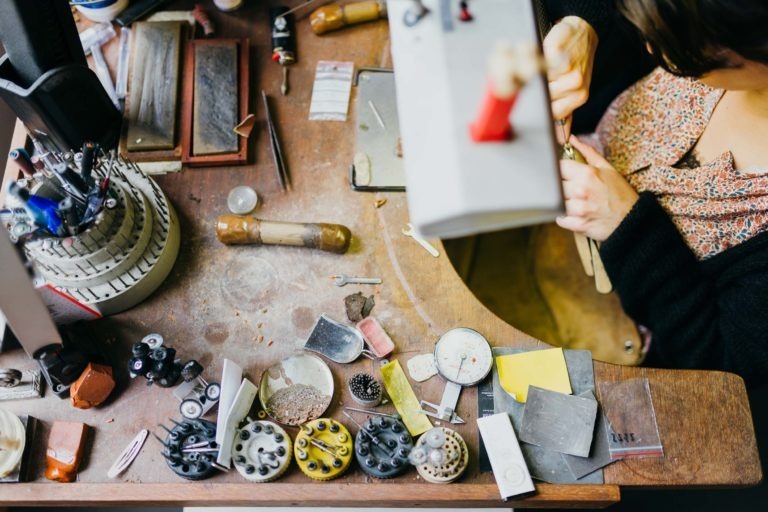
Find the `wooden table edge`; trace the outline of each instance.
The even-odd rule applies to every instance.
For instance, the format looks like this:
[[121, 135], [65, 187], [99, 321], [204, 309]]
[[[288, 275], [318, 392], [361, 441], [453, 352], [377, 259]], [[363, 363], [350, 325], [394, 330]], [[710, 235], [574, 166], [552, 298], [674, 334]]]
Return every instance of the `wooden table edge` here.
[[303, 484], [274, 483], [264, 485], [247, 482], [226, 484], [190, 482], [153, 484], [120, 482], [116, 483], [76, 483], [77, 494], [70, 484], [40, 483], [18, 484], [0, 489], [0, 503], [4, 506], [76, 506], [85, 503], [76, 496], [88, 496], [88, 506], [239, 506], [313, 506], [360, 507], [375, 506], [408, 508], [435, 507], [455, 508], [470, 507], [499, 507], [552, 508], [561, 507], [584, 508], [606, 507], [620, 501], [620, 488], [615, 485], [561, 485], [541, 484], [536, 486], [537, 494], [525, 498], [502, 501], [496, 484], [451, 484], [449, 493], [447, 487], [428, 483], [420, 484], [381, 483], [377, 485], [366, 483], [344, 484], [309, 483]]

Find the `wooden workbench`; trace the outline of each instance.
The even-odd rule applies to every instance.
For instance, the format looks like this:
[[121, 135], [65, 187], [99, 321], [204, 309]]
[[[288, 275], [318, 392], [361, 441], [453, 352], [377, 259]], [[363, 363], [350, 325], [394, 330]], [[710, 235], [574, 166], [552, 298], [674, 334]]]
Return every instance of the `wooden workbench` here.
[[[320, 313], [345, 320], [343, 297], [359, 290], [376, 295], [374, 313], [396, 342], [396, 357], [403, 363], [413, 355], [431, 351], [438, 336], [452, 327], [467, 326], [482, 332], [492, 344], [536, 348], [544, 345], [500, 320], [481, 305], [460, 279], [444, 252], [436, 260], [399, 231], [409, 218], [404, 193], [360, 193], [351, 191], [347, 181], [354, 143], [352, 122], [308, 122], [307, 117], [315, 64], [319, 60], [353, 60], [356, 66], [390, 67], [387, 22], [381, 21], [320, 37], [311, 34], [306, 19], [298, 22], [299, 63], [291, 68], [291, 90], [287, 98], [279, 95], [281, 71], [270, 59], [267, 11], [261, 2], [246, 2], [246, 7], [228, 16], [209, 8], [221, 35], [251, 38], [251, 109], [260, 120], [250, 142], [255, 146], [255, 164], [229, 168], [191, 169], [156, 179], [175, 206], [181, 220], [182, 242], [179, 257], [170, 277], [149, 299], [127, 312], [94, 323], [95, 329], [117, 360], [118, 388], [109, 403], [95, 410], [80, 411], [49, 393], [45, 399], [1, 404], [5, 409], [38, 417], [46, 426], [35, 440], [33, 483], [0, 486], [0, 504], [8, 506], [133, 505], [427, 506], [458, 507], [501, 505], [492, 474], [477, 471], [476, 389], [464, 390], [457, 410], [469, 423], [457, 428], [471, 448], [471, 466], [460, 482], [445, 486], [424, 483], [413, 469], [393, 480], [375, 481], [354, 466], [343, 478], [327, 483], [311, 482], [293, 465], [285, 477], [268, 484], [249, 484], [234, 471], [197, 483], [180, 480], [166, 465], [157, 442], [149, 438], [134, 464], [117, 480], [109, 480], [105, 473], [122, 449], [142, 427], [162, 433], [156, 426], [178, 416], [178, 404], [170, 389], [145, 386], [143, 379], [130, 382], [125, 365], [132, 344], [150, 332], [159, 332], [184, 360], [196, 357], [204, 366], [207, 380], [219, 380], [224, 357], [240, 363], [256, 384], [263, 369], [300, 349]], [[649, 378], [665, 457], [619, 462], [605, 469], [605, 485], [537, 485], [537, 495], [505, 505], [532, 507], [604, 507], [621, 499], [619, 486], [751, 486], [762, 479], [748, 400], [741, 378], [721, 372], [655, 370], [616, 366], [595, 362], [596, 382], [639, 377]], [[217, 242], [213, 227], [216, 216], [226, 212], [226, 195], [233, 186], [251, 184], [264, 199], [257, 216], [265, 219], [341, 223], [351, 228], [355, 240], [346, 256], [298, 248], [274, 247], [227, 247]], [[83, 421], [95, 428], [77, 484], [54, 484], [44, 480], [44, 447], [50, 422], [57, 419]], [[256, 100], [261, 87], [275, 98], [276, 114], [294, 190], [281, 194], [268, 150], [262, 105]], [[349, 365], [330, 364], [337, 387], [328, 414], [341, 419], [341, 406], [353, 404], [343, 386], [346, 376], [359, 371], [377, 372], [374, 362], [363, 358]], [[382, 277], [383, 285], [335, 287], [328, 276], [339, 273]], [[444, 384], [436, 377], [413, 388], [421, 399], [438, 402]], [[20, 350], [0, 355], [0, 366], [34, 369], [35, 365]], [[373, 206], [376, 198], [388, 199], [379, 210]]]

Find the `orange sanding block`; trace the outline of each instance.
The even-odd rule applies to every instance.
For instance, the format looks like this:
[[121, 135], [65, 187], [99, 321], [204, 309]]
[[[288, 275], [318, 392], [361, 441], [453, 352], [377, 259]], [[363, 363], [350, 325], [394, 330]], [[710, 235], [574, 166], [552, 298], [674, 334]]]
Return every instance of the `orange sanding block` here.
[[78, 469], [82, 459], [88, 427], [85, 423], [55, 421], [52, 426], [48, 441], [46, 456], [47, 468], [44, 476], [50, 480], [61, 482], [73, 482], [76, 478]]
[[112, 370], [111, 366], [89, 363], [77, 381], [71, 386], [70, 391], [72, 405], [77, 408], [86, 409], [99, 405], [107, 399], [115, 386], [115, 381], [112, 374]]

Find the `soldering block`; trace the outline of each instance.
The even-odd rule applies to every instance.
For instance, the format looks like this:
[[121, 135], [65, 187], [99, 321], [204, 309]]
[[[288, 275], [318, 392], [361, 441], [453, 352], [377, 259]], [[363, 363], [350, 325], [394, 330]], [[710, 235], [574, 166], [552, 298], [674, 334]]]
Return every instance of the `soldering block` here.
[[115, 381], [113, 377], [111, 366], [89, 363], [77, 381], [71, 386], [70, 391], [72, 405], [77, 408], [86, 409], [99, 405], [107, 399], [115, 386]]
[[83, 423], [54, 421], [52, 426], [48, 441], [46, 455], [47, 467], [45, 473], [47, 479], [60, 482], [73, 482], [76, 478], [78, 469], [82, 459], [89, 425]]

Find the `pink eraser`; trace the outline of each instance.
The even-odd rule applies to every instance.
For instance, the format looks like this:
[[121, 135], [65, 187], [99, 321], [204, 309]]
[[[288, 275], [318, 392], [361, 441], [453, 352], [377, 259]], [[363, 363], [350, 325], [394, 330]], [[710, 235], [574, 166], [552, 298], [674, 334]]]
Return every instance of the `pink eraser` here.
[[391, 353], [395, 347], [393, 341], [377, 320], [373, 317], [367, 317], [356, 324], [356, 328], [361, 332], [366, 343], [373, 353], [379, 358], [384, 357]]

